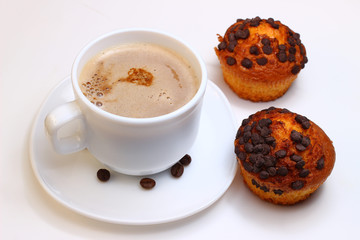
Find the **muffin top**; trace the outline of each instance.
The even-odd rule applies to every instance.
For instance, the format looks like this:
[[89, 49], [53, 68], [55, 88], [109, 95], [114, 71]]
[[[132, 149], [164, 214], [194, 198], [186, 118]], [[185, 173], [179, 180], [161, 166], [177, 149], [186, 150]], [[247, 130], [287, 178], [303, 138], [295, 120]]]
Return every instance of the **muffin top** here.
[[245, 75], [254, 80], [274, 81], [278, 79], [284, 79], [291, 75], [297, 75], [305, 66], [308, 60], [306, 54], [306, 50], [300, 39], [300, 34], [296, 33], [279, 21], [275, 21], [273, 18], [263, 19], [258, 17], [251, 19], [239, 19], [227, 29], [224, 37], [218, 36], [219, 43], [215, 51], [219, 58], [221, 63], [225, 65], [229, 68], [235, 68], [233, 72], [240, 74]]

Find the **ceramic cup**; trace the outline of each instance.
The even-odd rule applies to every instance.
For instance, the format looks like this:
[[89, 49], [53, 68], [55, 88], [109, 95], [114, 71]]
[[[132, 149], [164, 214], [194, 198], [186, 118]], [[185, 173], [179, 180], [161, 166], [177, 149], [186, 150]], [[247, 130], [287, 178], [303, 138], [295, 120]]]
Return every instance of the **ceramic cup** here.
[[[177, 37], [159, 31], [146, 29], [123, 29], [103, 35], [86, 45], [75, 59], [72, 69], [71, 78], [75, 99], [58, 107], [49, 113], [45, 120], [45, 129], [56, 152], [63, 154], [69, 154], [86, 149], [97, 159], [109, 168], [120, 173], [131, 175], [145, 175], [157, 173], [170, 167], [174, 164], [189, 151], [195, 140], [198, 132], [203, 97], [206, 89], [207, 75], [205, 65], [200, 57], [192, 48]], [[104, 49], [121, 44], [133, 43], [135, 42], [153, 43], [171, 49], [186, 59], [192, 66], [200, 82], [199, 89], [193, 98], [182, 107], [170, 113], [156, 117], [146, 118], [132, 118], [119, 116], [105, 111], [92, 104], [83, 94], [78, 83], [78, 79], [82, 69], [89, 59]]]

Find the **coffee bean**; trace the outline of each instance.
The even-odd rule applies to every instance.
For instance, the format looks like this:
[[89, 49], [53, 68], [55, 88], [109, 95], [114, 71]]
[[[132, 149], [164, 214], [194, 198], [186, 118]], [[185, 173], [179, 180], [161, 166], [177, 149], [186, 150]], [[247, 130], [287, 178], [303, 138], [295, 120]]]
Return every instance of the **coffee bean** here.
[[294, 190], [298, 190], [302, 188], [303, 188], [304, 184], [304, 182], [300, 180], [298, 180], [296, 181], [291, 183], [291, 188]]
[[265, 54], [270, 55], [271, 54], [273, 50], [272, 49], [269, 45], [265, 45], [267, 46], [263, 46], [262, 49]]
[[264, 57], [256, 59], [256, 61], [258, 65], [263, 66], [267, 64], [268, 62], [267, 58]]
[[298, 162], [302, 160], [302, 157], [298, 155], [294, 154], [290, 156], [290, 159], [295, 162]]
[[272, 191], [277, 195], [282, 195], [283, 193], [283, 191], [279, 189], [276, 189]]
[[223, 50], [227, 48], [227, 45], [225, 41], [221, 42], [219, 45], [218, 43], [218, 48], [219, 50]]
[[269, 178], [269, 173], [266, 171], [261, 171], [259, 175], [259, 176], [261, 179], [265, 179]]
[[301, 143], [301, 142], [303, 138], [302, 134], [295, 130], [292, 130], [291, 134], [290, 135], [291, 140], [297, 143]]
[[285, 150], [277, 150], [279, 151], [275, 152], [275, 156], [278, 158], [283, 158], [287, 155], [287, 151]]
[[257, 46], [253, 45], [254, 46], [251, 46], [249, 51], [251, 55], [252, 54], [257, 56], [258, 54], [259, 56], [259, 50]]
[[298, 65], [294, 65], [291, 71], [291, 73], [295, 75], [299, 73], [301, 69], [302, 68]]
[[247, 39], [249, 37], [250, 33], [248, 29], [240, 29], [236, 31], [235, 34], [235, 38], [238, 39]]
[[109, 170], [105, 169], [99, 169], [97, 172], [97, 177], [100, 181], [105, 182], [109, 180], [110, 178], [110, 174]]
[[191, 163], [192, 159], [190, 155], [187, 154], [185, 155], [179, 160], [180, 164], [184, 165], [182, 166], [187, 166]]
[[288, 169], [286, 167], [282, 166], [278, 168], [277, 173], [278, 175], [282, 176], [286, 176], [288, 173]]
[[226, 61], [229, 66], [235, 65], [236, 63], [236, 59], [232, 57], [228, 56], [227, 58], [226, 56]]
[[308, 176], [310, 172], [308, 169], [302, 169], [299, 174], [300, 177], [304, 178]]
[[171, 167], [171, 175], [177, 178], [181, 177], [184, 171], [184, 166], [182, 165], [178, 162], [179, 163], [177, 163]]
[[251, 60], [247, 58], [245, 58], [241, 61], [241, 65], [246, 68], [249, 69], [251, 68], [253, 64]]
[[155, 187], [156, 183], [154, 179], [150, 178], [142, 178], [140, 181], [140, 185], [145, 189], [153, 189], [151, 188]]
[[317, 162], [316, 169], [320, 170], [324, 168], [324, 157], [321, 157]]

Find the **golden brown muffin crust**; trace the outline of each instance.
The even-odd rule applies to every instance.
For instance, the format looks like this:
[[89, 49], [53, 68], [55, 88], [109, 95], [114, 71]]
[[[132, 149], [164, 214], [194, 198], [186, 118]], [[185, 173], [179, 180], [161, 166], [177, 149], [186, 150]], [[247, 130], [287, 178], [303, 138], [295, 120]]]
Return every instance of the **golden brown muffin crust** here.
[[270, 108], [258, 112], [243, 121], [242, 125], [239, 129], [235, 141], [235, 151], [243, 177], [250, 189], [264, 199], [275, 203], [284, 204], [292, 204], [305, 199], [321, 185], [330, 174], [333, 168], [335, 160], [335, 151], [331, 141], [322, 129], [305, 117], [289, 111], [285, 109], [274, 108]]

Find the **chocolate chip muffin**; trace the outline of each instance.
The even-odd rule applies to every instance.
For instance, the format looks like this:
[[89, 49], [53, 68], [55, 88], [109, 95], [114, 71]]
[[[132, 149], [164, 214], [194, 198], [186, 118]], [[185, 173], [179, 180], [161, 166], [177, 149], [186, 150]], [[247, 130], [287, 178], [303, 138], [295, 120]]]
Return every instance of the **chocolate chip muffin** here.
[[223, 38], [218, 34], [219, 43], [215, 50], [221, 65], [224, 79], [237, 95], [242, 98], [256, 102], [274, 100], [282, 96], [288, 89], [299, 73], [304, 67], [308, 60], [306, 54], [306, 50], [300, 39], [300, 34], [296, 33], [279, 21], [275, 21], [271, 18], [265, 20], [258, 17], [251, 19], [239, 19], [232, 25], [227, 30]]
[[291, 112], [286, 109], [282, 109], [271, 107], [271, 108], [260, 111], [244, 119], [237, 133], [235, 141], [235, 151], [245, 183], [258, 196], [263, 199], [276, 204], [290, 205], [306, 199], [312, 193], [325, 181], [332, 171], [335, 161], [335, 151], [332, 142], [321, 128], [304, 116]]

